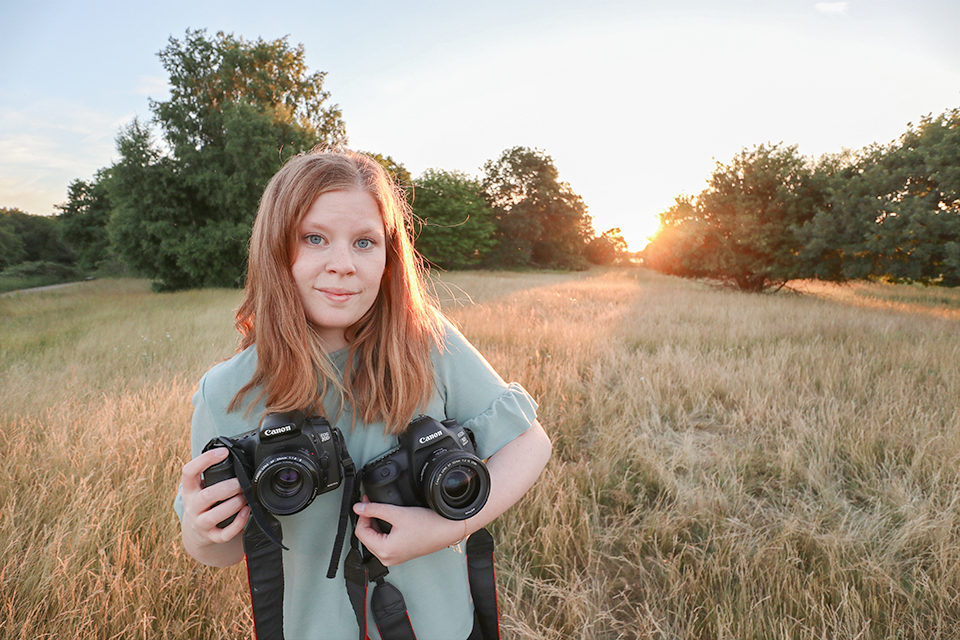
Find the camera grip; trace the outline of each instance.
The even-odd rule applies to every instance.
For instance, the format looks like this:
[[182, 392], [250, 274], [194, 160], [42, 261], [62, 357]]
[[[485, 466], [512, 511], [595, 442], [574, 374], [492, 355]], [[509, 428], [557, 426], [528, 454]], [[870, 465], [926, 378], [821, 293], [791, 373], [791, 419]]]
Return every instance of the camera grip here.
[[[214, 464], [207, 468], [201, 475], [201, 485], [205, 488], [226, 480], [237, 477], [233, 465], [232, 459], [228, 456], [225, 460]], [[217, 527], [223, 529], [230, 525], [235, 519], [238, 514], [233, 514], [217, 524]], [[226, 501], [222, 499], [210, 507], [215, 507]]]

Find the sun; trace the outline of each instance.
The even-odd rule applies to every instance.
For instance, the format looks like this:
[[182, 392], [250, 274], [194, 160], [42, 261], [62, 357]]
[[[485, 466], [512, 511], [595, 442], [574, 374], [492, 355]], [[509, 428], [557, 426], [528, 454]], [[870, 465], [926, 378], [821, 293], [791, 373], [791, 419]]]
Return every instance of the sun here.
[[629, 251], [634, 252], [642, 250], [649, 242], [658, 230], [660, 225], [658, 214], [652, 214], [650, 215], [636, 215], [618, 222], [616, 226], [620, 228], [622, 237], [627, 241]]

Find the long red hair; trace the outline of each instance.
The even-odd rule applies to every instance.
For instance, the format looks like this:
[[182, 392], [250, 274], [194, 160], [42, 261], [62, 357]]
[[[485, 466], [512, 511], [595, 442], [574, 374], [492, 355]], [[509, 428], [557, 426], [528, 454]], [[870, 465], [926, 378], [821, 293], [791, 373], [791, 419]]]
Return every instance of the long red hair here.
[[[442, 329], [438, 307], [425, 288], [422, 262], [414, 250], [409, 233], [410, 210], [401, 192], [378, 163], [362, 153], [315, 151], [292, 158], [270, 181], [262, 197], [250, 241], [248, 273], [243, 300], [236, 313], [236, 326], [242, 335], [240, 349], [257, 344], [257, 362], [253, 378], [235, 395], [229, 410], [237, 410], [246, 394], [257, 388], [269, 411], [303, 410], [324, 414], [322, 399], [331, 385], [340, 391], [342, 401], [352, 407], [354, 417], [369, 423], [383, 420], [388, 434], [400, 434], [432, 393], [434, 385], [431, 348], [440, 346]], [[386, 236], [386, 265], [377, 299], [365, 316], [345, 332], [350, 352], [342, 382], [306, 318], [291, 272], [301, 221], [320, 194], [342, 190], [363, 190], [377, 200]]]

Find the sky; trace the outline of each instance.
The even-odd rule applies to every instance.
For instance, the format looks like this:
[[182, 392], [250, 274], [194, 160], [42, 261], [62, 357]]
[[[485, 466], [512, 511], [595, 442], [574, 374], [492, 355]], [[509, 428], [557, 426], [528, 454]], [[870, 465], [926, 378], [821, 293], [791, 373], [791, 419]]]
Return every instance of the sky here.
[[342, 111], [351, 148], [390, 155], [417, 176], [429, 168], [461, 171], [480, 178], [484, 164], [515, 145], [541, 150], [553, 159], [561, 179], [585, 200], [597, 232], [619, 227], [633, 250], [639, 250], [677, 196], [700, 194], [717, 163], [729, 163], [740, 150], [768, 143], [794, 145], [808, 158], [895, 140], [922, 117], [960, 107], [960, 3], [955, 0], [850, 0], [842, 3], [801, 0], [492, 0], [481, 2], [403, 0], [223, 1], [0, 0], [0, 207], [16, 207], [33, 214], [53, 215], [74, 179], [88, 180], [118, 159], [115, 137], [135, 117], [150, 119], [150, 101], [167, 99], [167, 75], [156, 55], [172, 38], [182, 39], [188, 28], [227, 32], [249, 40], [284, 38], [304, 46], [309, 71], [326, 71], [325, 88]]

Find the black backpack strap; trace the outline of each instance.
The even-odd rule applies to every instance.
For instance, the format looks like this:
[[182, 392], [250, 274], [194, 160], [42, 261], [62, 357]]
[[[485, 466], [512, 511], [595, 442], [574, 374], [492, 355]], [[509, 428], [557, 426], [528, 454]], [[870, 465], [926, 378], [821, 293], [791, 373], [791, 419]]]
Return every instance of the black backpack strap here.
[[261, 529], [257, 521], [253, 520], [248, 522], [243, 535], [244, 551], [246, 555], [248, 575], [254, 619], [256, 640], [283, 640], [283, 607], [284, 585], [282, 557], [282, 549], [275, 541], [282, 539], [281, 523], [271, 516], [267, 516], [272, 530], [269, 534]]
[[499, 640], [499, 616], [496, 591], [496, 581], [494, 563], [494, 539], [487, 529], [481, 529], [469, 537], [466, 544], [469, 582], [477, 620], [484, 640]]

